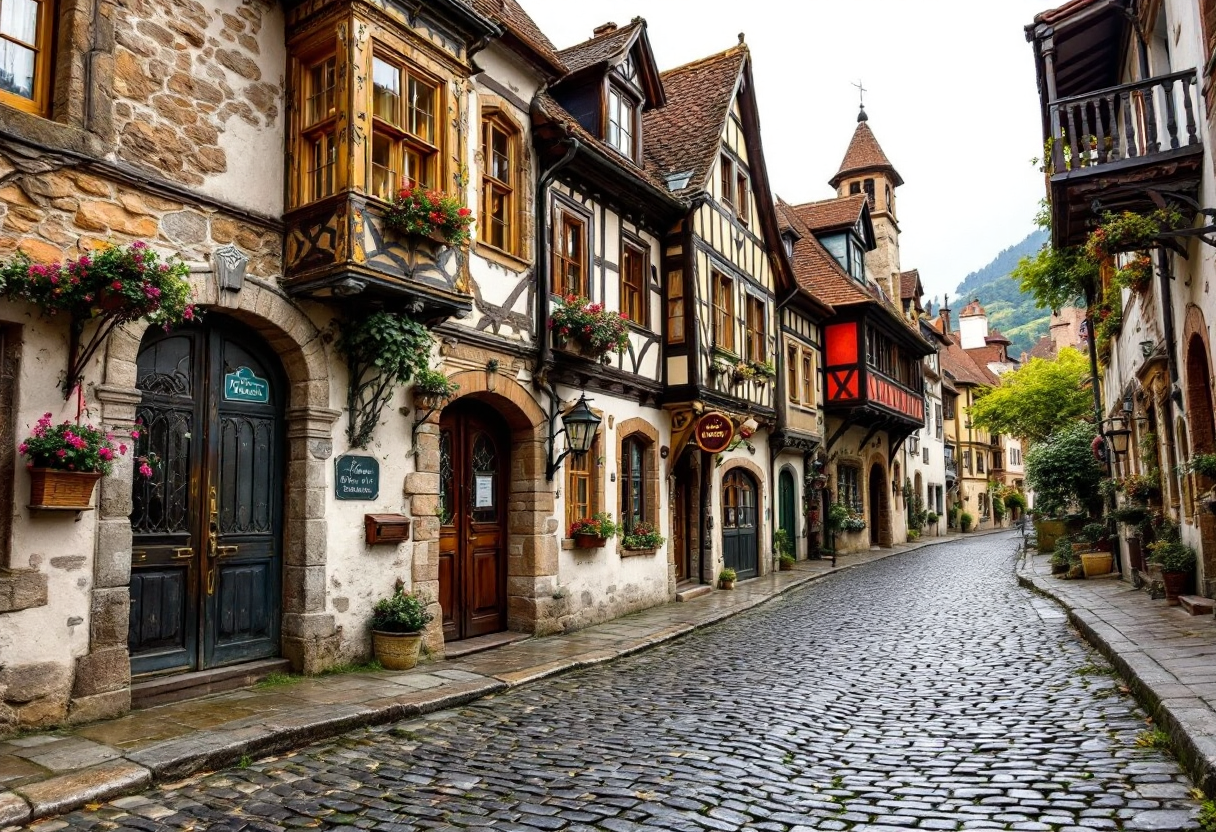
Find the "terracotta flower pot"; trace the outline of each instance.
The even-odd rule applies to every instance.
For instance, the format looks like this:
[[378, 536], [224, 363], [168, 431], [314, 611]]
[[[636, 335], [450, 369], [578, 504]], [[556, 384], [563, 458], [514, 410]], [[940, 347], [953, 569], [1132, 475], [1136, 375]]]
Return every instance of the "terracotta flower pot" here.
[[439, 394], [421, 391], [416, 389], [413, 392], [413, 399], [416, 409], [424, 411], [433, 411], [442, 408], [446, 397]]
[[102, 474], [95, 472], [82, 472], [43, 468], [32, 468], [30, 472], [31, 484], [29, 506], [37, 508], [88, 508], [91, 502], [93, 491]]
[[384, 668], [392, 670], [407, 670], [416, 666], [419, 657], [422, 637], [422, 633], [395, 633], [372, 631], [374, 656]]
[[607, 539], [605, 538], [590, 534], [576, 534], [574, 537], [575, 547], [581, 549], [587, 549], [600, 548], [606, 545]]
[[1162, 576], [1165, 592], [1165, 597], [1167, 605], [1176, 606], [1180, 604], [1179, 596], [1185, 593], [1190, 574], [1189, 572], [1168, 572], [1162, 571]]
[[1090, 578], [1109, 574], [1112, 570], [1113, 556], [1111, 552], [1086, 552], [1080, 554], [1084, 573], [1086, 578]]
[[733, 590], [735, 586], [735, 581], [720, 580], [719, 584], [719, 588], [723, 590]]

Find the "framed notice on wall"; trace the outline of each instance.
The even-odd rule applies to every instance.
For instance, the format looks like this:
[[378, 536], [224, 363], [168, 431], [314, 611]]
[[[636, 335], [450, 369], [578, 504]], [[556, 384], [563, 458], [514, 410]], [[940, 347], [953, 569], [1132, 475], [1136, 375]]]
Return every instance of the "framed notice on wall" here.
[[373, 457], [357, 455], [346, 455], [335, 459], [335, 497], [339, 500], [359, 500], [372, 501], [378, 499], [380, 473], [378, 461]]
[[494, 474], [476, 474], [474, 478], [474, 508], [494, 508]]

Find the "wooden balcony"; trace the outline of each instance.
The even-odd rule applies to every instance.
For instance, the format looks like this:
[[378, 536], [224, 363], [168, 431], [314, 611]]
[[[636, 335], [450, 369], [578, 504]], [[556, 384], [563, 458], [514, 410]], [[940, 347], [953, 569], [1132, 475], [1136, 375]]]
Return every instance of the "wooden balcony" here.
[[296, 210], [286, 216], [285, 266], [284, 285], [289, 294], [316, 299], [378, 304], [408, 312], [420, 320], [436, 323], [448, 318], [466, 316], [473, 306], [467, 276], [458, 251], [435, 239], [398, 234], [386, 228], [383, 219], [384, 202], [349, 191]]
[[1053, 244], [1058, 247], [1083, 244], [1091, 227], [1106, 212], [1148, 212], [1158, 207], [1157, 200], [1174, 193], [1196, 199], [1202, 172], [1204, 150], [1198, 133], [1199, 91], [1197, 70], [1192, 69], [1059, 99], [1048, 105], [1049, 148], [1048, 185], [1052, 207]]

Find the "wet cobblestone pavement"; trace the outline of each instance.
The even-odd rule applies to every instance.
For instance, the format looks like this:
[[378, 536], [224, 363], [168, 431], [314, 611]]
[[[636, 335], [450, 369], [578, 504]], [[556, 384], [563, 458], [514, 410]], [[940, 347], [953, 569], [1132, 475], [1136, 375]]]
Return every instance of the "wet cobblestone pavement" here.
[[863, 566], [821, 581], [678, 642], [599, 668], [564, 675], [424, 719], [360, 733], [86, 809], [31, 827], [37, 830], [355, 830], [469, 829], [474, 830], [812, 830], [993, 829], [1070, 831], [1198, 829], [1190, 783], [1166, 749], [1151, 747], [1151, 727], [1105, 663], [1083, 645], [1054, 605], [1017, 587], [1013, 576], [1016, 536], [1002, 535], [945, 544]]

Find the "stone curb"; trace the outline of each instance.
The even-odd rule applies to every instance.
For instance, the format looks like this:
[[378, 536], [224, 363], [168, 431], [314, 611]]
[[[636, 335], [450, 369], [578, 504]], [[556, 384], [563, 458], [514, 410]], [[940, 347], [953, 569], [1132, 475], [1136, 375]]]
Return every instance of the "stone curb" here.
[[839, 565], [833, 571], [798, 576], [771, 592], [686, 624], [677, 624], [618, 649], [611, 648], [513, 673], [467, 679], [441, 689], [423, 690], [367, 705], [313, 706], [286, 714], [253, 716], [205, 736], [193, 734], [149, 746], [102, 764], [0, 792], [0, 829], [63, 813], [156, 784], [180, 780], [197, 773], [237, 764], [242, 757], [279, 754], [361, 728], [386, 724], [455, 707], [495, 694], [571, 671], [602, 665], [676, 640], [770, 602], [797, 589], [880, 560], [963, 539], [1016, 531], [1004, 528], [934, 538], [900, 546], [859, 562]]
[[1042, 575], [1019, 570], [1016, 577], [1020, 585], [1055, 602], [1063, 608], [1070, 622], [1117, 670], [1137, 700], [1158, 726], [1169, 734], [1172, 746], [1189, 775], [1205, 794], [1216, 797], [1216, 713], [1198, 698], [1185, 697], [1164, 699], [1155, 689], [1155, 685], [1166, 683], [1173, 678], [1161, 665], [1126, 639], [1096, 614], [1056, 593]]

